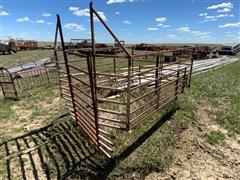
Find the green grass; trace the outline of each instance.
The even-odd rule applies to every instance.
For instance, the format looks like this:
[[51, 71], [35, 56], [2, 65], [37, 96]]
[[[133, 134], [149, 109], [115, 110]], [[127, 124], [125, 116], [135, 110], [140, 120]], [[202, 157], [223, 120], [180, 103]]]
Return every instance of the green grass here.
[[213, 145], [217, 145], [224, 141], [225, 140], [225, 136], [222, 132], [218, 131], [211, 131], [211, 132], [205, 135], [206, 140], [209, 144]]
[[54, 56], [53, 51], [53, 50], [31, 50], [27, 51], [18, 51], [17, 53], [13, 53], [10, 55], [1, 55], [0, 58], [0, 67], [10, 67], [15, 66], [20, 64], [18, 63], [25, 64], [23, 63], [34, 62], [32, 61], [43, 59], [48, 57], [51, 58]]
[[240, 134], [240, 75], [240, 62], [238, 62], [222, 67], [212, 71], [206, 72], [208, 73], [198, 75], [194, 77], [192, 86], [191, 93], [194, 98], [201, 106], [210, 105], [213, 110], [212, 114], [217, 117], [213, 119], [222, 126], [230, 131], [230, 133], [235, 133]]
[[[228, 130], [233, 133], [239, 133], [240, 121], [239, 117], [240, 117], [239, 107], [240, 103], [240, 76], [239, 72], [240, 66], [240, 61], [202, 74], [194, 75], [192, 82], [191, 89], [187, 91], [179, 97], [175, 105], [179, 107], [175, 114], [171, 118], [171, 120], [167, 122], [162, 126], [142, 144], [128, 157], [119, 163], [118, 165], [110, 175], [109, 179], [123, 178], [127, 179], [132, 178], [134, 173], [135, 178], [140, 178], [152, 171], [161, 171], [168, 167], [172, 160], [175, 154], [173, 145], [178, 139], [180, 133], [195, 121], [201, 121], [197, 116], [197, 111], [207, 106], [211, 106], [212, 107], [217, 118], [213, 118], [211, 115], [211, 120], [215, 121]], [[123, 133], [118, 143], [119, 151], [120, 152], [145, 132], [162, 116], [165, 111], [162, 111], [147, 119], [140, 125], [130, 133], [125, 134]], [[221, 143], [226, 138], [220, 131], [213, 131], [205, 136], [207, 142], [214, 145]], [[171, 105], [165, 108], [166, 110], [173, 106]], [[218, 118], [222, 117], [222, 121]]]
[[[213, 112], [216, 118], [211, 118], [225, 128], [234, 134], [240, 134], [240, 116], [239, 112], [240, 106], [240, 75], [239, 71], [240, 67], [240, 61], [236, 63], [214, 70], [201, 74], [193, 76], [191, 89], [187, 91], [177, 99], [178, 100], [150, 117], [130, 132], [122, 132], [116, 133], [117, 138], [115, 141], [117, 149], [115, 154], [119, 159], [118, 155], [135, 142], [145, 133], [155, 124], [159, 121], [164, 114], [168, 114], [172, 107], [177, 111], [171, 116], [167, 122], [157, 128], [148, 138], [141, 142], [137, 148], [128, 156], [119, 160], [116, 166], [109, 176], [109, 179], [129, 179], [133, 177], [140, 178], [152, 171], [162, 171], [170, 165], [175, 154], [174, 145], [180, 136], [180, 133], [190, 126], [195, 121], [202, 121], [197, 118], [196, 112], [207, 105], [213, 108]], [[40, 126], [44, 126], [51, 122], [51, 117], [56, 115], [63, 106], [61, 101], [55, 104], [53, 102], [59, 95], [58, 87], [53, 85], [49, 85], [44, 87], [36, 88], [28, 92], [24, 92], [21, 100], [17, 102], [0, 99], [0, 121], [1, 125], [0, 138], [0, 142], [19, 135], [24, 134], [27, 130], [22, 127], [36, 124], [40, 122]], [[207, 141], [211, 144], [216, 144], [224, 140], [224, 137], [219, 131], [210, 133], [205, 136]], [[0, 56], [5, 58], [12, 57], [16, 57], [8, 62], [0, 60], [0, 66], [6, 63], [5, 66], [11, 65], [17, 62], [17, 54], [9, 56]], [[30, 110], [29, 114], [25, 119], [18, 115], [22, 111], [26, 111]], [[9, 123], [10, 129], [1, 130], [5, 128], [5, 123]], [[14, 110], [13, 106], [19, 107], [20, 109]], [[31, 55], [32, 51], [27, 52], [23, 52]], [[30, 61], [30, 57], [26, 58]]]

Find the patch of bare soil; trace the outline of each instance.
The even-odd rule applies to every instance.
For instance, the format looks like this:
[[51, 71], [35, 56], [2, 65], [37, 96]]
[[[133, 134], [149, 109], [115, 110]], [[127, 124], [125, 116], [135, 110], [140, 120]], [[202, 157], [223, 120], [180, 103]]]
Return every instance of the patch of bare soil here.
[[[211, 115], [213, 110], [209, 107], [205, 107], [201, 109], [197, 113], [199, 121], [183, 132], [175, 148], [175, 157], [173, 162], [168, 169], [164, 172], [159, 173], [153, 172], [144, 178], [147, 180], [154, 179], [164, 180], [177, 179], [185, 180], [188, 179], [202, 180], [211, 179], [235, 179], [233, 180], [240, 179], [240, 151], [239, 136], [233, 137], [228, 137], [228, 131], [222, 128], [212, 119]], [[204, 138], [204, 134], [218, 130], [224, 134], [226, 138], [222, 144], [214, 146], [207, 143]]]

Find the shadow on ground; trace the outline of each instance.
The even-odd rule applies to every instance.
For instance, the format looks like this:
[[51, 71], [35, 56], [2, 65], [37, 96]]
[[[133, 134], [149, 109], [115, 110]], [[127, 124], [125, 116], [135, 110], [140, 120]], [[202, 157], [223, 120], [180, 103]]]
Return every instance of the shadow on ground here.
[[104, 157], [90, 141], [86, 141], [86, 137], [75, 123], [69, 120], [69, 116], [67, 115], [62, 116], [58, 121], [40, 129], [35, 130], [18, 137], [11, 139], [0, 144], [1, 161], [1, 166], [3, 166], [5, 174], [3, 179], [14, 179], [18, 178], [23, 179], [96, 179], [104, 179], [111, 173], [118, 163], [122, 161], [126, 158], [143, 143], [177, 111], [176, 107], [163, 115], [160, 120], [155, 123], [148, 131], [140, 136], [134, 143], [129, 146], [120, 154], [112, 159], [102, 158]]

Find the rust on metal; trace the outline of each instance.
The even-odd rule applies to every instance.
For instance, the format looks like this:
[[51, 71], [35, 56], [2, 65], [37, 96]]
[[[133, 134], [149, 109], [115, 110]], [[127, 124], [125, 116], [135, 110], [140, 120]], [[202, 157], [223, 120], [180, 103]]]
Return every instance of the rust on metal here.
[[[121, 42], [100, 16], [94, 8], [92, 2], [90, 4], [90, 14], [91, 36], [92, 47], [87, 49], [87, 53], [82, 54], [78, 49], [65, 49], [59, 16], [57, 16], [57, 31], [61, 32], [59, 35], [62, 47], [63, 58], [60, 54], [59, 48], [54, 48], [58, 70], [60, 77], [60, 88], [62, 97], [67, 100], [67, 106], [69, 106], [73, 118], [104, 154], [111, 158], [114, 150], [113, 135], [115, 131], [128, 131], [136, 126], [148, 117], [174, 100], [189, 87], [191, 78], [193, 61], [191, 57], [183, 57], [179, 54], [174, 62], [165, 62], [164, 59], [171, 50], [166, 50], [154, 52], [140, 52], [133, 49], [130, 54], [128, 48], [124, 46]], [[113, 38], [116, 44], [122, 48], [123, 52], [114, 54], [100, 54], [96, 53], [98, 47], [95, 47], [94, 16], [99, 19], [99, 22], [103, 25]], [[55, 41], [55, 45], [57, 42], [58, 32], [56, 32]]]

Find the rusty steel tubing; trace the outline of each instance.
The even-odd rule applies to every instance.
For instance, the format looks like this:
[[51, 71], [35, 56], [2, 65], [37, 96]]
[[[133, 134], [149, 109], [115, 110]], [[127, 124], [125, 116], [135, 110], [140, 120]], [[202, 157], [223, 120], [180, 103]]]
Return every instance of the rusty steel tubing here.
[[89, 136], [96, 145], [98, 145], [98, 142], [95, 136], [95, 133], [91, 134], [93, 133], [89, 130], [89, 127], [88, 129], [84, 123], [82, 123], [81, 119], [82, 121], [82, 118], [78, 116], [76, 116], [80, 119], [76, 121], [78, 122], [77, 123], [81, 126], [79, 127], [83, 127], [82, 128], [85, 132], [85, 133], [89, 135]]
[[127, 49], [122, 45], [120, 41], [111, 30], [101, 17], [92, 6], [92, 1], [91, 3], [91, 8], [90, 12], [92, 10], [93, 12], [99, 20], [108, 31], [117, 42], [119, 45], [127, 55], [129, 57], [131, 57], [131, 55]]
[[144, 87], [156, 81], [161, 80], [168, 77], [172, 77], [173, 73], [174, 74], [176, 73], [175, 72], [165, 75], [159, 77], [148, 81], [148, 82], [143, 83], [137, 86], [131, 88], [131, 90], [132, 92], [138, 89], [139, 88]]
[[96, 128], [95, 123], [94, 125], [95, 120], [94, 122], [94, 117], [92, 113], [88, 111], [90, 110], [87, 109], [83, 107], [85, 106], [80, 105], [77, 101], [76, 103], [76, 107], [78, 110], [82, 110], [76, 113], [78, 113], [78, 114], [84, 117], [86, 122], [89, 122], [92, 126]]
[[[169, 83], [167, 83], [161, 86], [156, 89], [154, 89], [151, 91], [142, 95], [143, 96], [139, 96], [139, 97], [134, 99], [134, 100], [131, 101], [131, 103], [133, 103], [145, 97], [149, 96], [149, 95], [154, 93], [155, 92], [159, 90], [161, 90], [166, 86], [171, 84], [177, 80], [175, 79], [173, 80]], [[162, 94], [167, 90], [163, 89], [165, 90], [161, 92]], [[173, 89], [171, 88], [171, 87], [167, 89], [169, 90]]]
[[151, 100], [136, 108], [130, 112], [131, 116], [133, 114], [142, 108], [148, 105], [149, 104], [150, 104], [155, 101], [157, 100], [155, 99], [153, 99]]
[[120, 105], [126, 105], [126, 103], [125, 102], [121, 102], [113, 100], [105, 99], [102, 98], [98, 98], [98, 101], [101, 102], [106, 102]]
[[63, 53], [65, 64], [66, 71], [67, 73], [67, 77], [69, 84], [70, 91], [71, 95], [71, 99], [73, 104], [74, 113], [76, 114], [76, 111], [74, 102], [74, 98], [72, 86], [71, 87], [72, 82], [70, 76], [70, 70], [68, 66], [68, 62], [67, 55], [65, 52], [65, 47], [63, 35], [61, 24], [60, 16], [58, 14], [57, 16], [58, 28], [60, 36], [62, 47]]
[[[175, 92], [175, 91], [169, 93], [168, 91], [169, 94], [166, 94], [169, 96], [166, 96], [162, 99], [160, 99], [159, 104], [160, 104], [166, 100], [167, 100], [172, 97], [172, 98], [176, 98], [178, 96], [174, 96], [176, 95]], [[149, 109], [154, 106], [158, 104], [157, 103], [153, 105], [149, 108]], [[146, 110], [142, 113], [142, 116], [145, 112], [146, 114], [146, 111], [148, 111], [148, 109]], [[139, 117], [141, 116], [139, 115], [138, 115]]]
[[109, 90], [113, 90], [121, 92], [125, 92], [125, 89], [121, 89], [112, 87], [100, 86], [95, 87], [99, 90], [104, 89]]
[[124, 78], [128, 77], [125, 75], [121, 75], [119, 74], [120, 75], [116, 74], [103, 73], [98, 72], [95, 74], [104, 76], [117, 77]]
[[101, 122], [99, 122], [99, 126], [110, 127], [108, 128], [113, 128], [121, 130], [125, 130], [127, 129], [119, 126], [113, 125], [108, 123], [108, 124]]
[[72, 87], [73, 85], [73, 89], [74, 88], [78, 91], [82, 93], [89, 98], [92, 99], [92, 97], [88, 94], [82, 90], [77, 86], [73, 84]]
[[74, 95], [80, 100], [86, 104], [88, 104], [86, 105], [92, 108], [94, 107], [88, 102], [81, 97], [77, 94]]
[[70, 77], [76, 80], [78, 80], [78, 81], [86, 86], [91, 87], [90, 84], [89, 84], [86, 82], [78, 78], [77, 77], [70, 74]]
[[[133, 99], [130, 103], [131, 104], [149, 95], [160, 89], [164, 88], [167, 84], [168, 86], [168, 83], [165, 84], [161, 86], [156, 89], [154, 89], [151, 91], [146, 93], [141, 96], [140, 96], [137, 98]], [[171, 81], [173, 82], [177, 81], [175, 80], [175, 79]]]
[[[132, 74], [132, 76], [137, 76], [141, 75], [150, 71], [153, 71], [157, 69], [157, 67], [153, 67], [155, 68], [151, 68], [147, 70]], [[170, 66], [176, 64], [176, 62], [171, 62], [173, 63], [166, 64], [162, 66], [163, 70], [164, 70], [165, 67]], [[182, 60], [179, 62], [183, 62], [186, 60]]]
[[86, 75], [90, 74], [88, 72], [78, 68], [69, 64], [69, 67], [76, 70], [86, 74]]
[[125, 124], [126, 123], [118, 119], [115, 119], [111, 118], [111, 119], [106, 117], [98, 116], [100, 117], [98, 118], [103, 120], [112, 122], [121, 124]]
[[106, 143], [102, 142], [104, 141], [99, 140], [100, 145], [101, 145], [105, 148], [107, 148], [105, 149], [111, 152], [113, 152], [113, 149], [106, 145]]
[[132, 125], [132, 123], [130, 127], [132, 127], [129, 129], [132, 129], [145, 119], [150, 116], [161, 108], [163, 107], [175, 99], [175, 97], [171, 99], [165, 103], [159, 106], [159, 108], [155, 109], [155, 110], [148, 114], [144, 117], [136, 122]]
[[126, 113], [123, 113], [115, 111], [105, 109], [99, 108], [97, 109], [101, 112], [103, 112], [113, 114], [124, 116], [126, 116]]
[[130, 56], [126, 55], [114, 55], [100, 54], [96, 54], [96, 57], [111, 58], [127, 58]]

